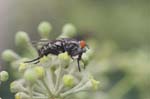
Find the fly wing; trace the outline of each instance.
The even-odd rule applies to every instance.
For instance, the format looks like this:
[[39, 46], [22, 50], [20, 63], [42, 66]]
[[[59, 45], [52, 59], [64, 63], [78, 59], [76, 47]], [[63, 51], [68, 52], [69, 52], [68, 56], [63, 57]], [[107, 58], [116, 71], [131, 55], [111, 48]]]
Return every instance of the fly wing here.
[[49, 43], [53, 42], [53, 41], [45, 39], [42, 39], [38, 41], [31, 41], [31, 43], [37, 50], [41, 48], [43, 46]]
[[49, 43], [47, 42], [51, 42], [51, 41], [46, 39], [42, 39], [39, 41], [32, 41], [30, 42], [34, 45], [43, 45]]

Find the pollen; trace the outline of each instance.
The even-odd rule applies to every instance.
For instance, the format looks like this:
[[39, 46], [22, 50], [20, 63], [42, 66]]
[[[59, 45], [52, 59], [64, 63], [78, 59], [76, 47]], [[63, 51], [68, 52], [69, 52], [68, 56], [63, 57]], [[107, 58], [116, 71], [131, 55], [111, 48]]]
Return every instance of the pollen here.
[[80, 47], [83, 48], [86, 46], [86, 42], [83, 40], [81, 40], [80, 43]]

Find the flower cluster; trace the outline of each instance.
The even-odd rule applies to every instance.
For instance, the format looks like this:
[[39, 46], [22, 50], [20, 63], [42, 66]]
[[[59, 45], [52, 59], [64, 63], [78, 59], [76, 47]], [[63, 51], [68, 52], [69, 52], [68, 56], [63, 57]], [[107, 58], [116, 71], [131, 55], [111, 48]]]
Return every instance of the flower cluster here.
[[[18, 71], [15, 75], [19, 79], [14, 81], [10, 84], [10, 88], [11, 92], [16, 93], [15, 95], [15, 99], [63, 99], [68, 96], [76, 93], [81, 91], [92, 90], [96, 90], [98, 89], [99, 81], [97, 81], [93, 78], [91, 74], [85, 70], [80, 71], [79, 73], [77, 66], [77, 62], [71, 58], [70, 57], [67, 52], [62, 53], [57, 56], [52, 55], [50, 54], [41, 58], [39, 63], [35, 64], [31, 63], [24, 63], [25, 60], [28, 60], [36, 57], [37, 56], [37, 52], [36, 51], [30, 42], [30, 40], [27, 34], [27, 33], [21, 31], [16, 34], [15, 43], [19, 50], [19, 54], [18, 54], [11, 50], [7, 50], [3, 52], [2, 57], [5, 61], [9, 62], [13, 68], [14, 69]], [[39, 34], [42, 38], [43, 39], [48, 39], [50, 35], [51, 34], [49, 34], [52, 29], [51, 24], [47, 22], [42, 22], [39, 26], [38, 28]], [[71, 24], [66, 24], [62, 30], [62, 34], [57, 38], [67, 38], [72, 37], [76, 35], [76, 28]], [[90, 48], [87, 52], [82, 55], [83, 62], [82, 60], [80, 63], [82, 68], [83, 67], [88, 64], [88, 63], [91, 58], [93, 52]]]

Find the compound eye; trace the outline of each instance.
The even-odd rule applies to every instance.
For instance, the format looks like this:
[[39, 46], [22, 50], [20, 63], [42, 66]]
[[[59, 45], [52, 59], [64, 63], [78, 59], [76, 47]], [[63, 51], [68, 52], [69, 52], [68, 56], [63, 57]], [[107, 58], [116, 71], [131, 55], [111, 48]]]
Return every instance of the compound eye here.
[[80, 47], [83, 48], [86, 46], [86, 42], [83, 40], [81, 40], [80, 43]]

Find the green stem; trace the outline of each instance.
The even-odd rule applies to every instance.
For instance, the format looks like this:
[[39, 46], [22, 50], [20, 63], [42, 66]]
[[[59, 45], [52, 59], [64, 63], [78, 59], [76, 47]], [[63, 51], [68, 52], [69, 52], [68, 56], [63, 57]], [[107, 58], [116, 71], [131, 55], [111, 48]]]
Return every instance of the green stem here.
[[59, 67], [58, 74], [56, 74], [56, 78], [57, 76], [56, 80], [55, 89], [55, 94], [59, 86], [60, 78], [62, 70], [62, 66], [60, 64]]
[[30, 99], [33, 99], [32, 87], [31, 83], [30, 85], [29, 83], [29, 89]]
[[43, 78], [42, 80], [41, 80], [47, 91], [49, 95], [50, 98], [52, 94], [47, 84]]
[[46, 72], [47, 78], [46, 78], [49, 84], [50, 91], [51, 91], [53, 95], [54, 91], [54, 86], [53, 77], [53, 73], [49, 68]]

